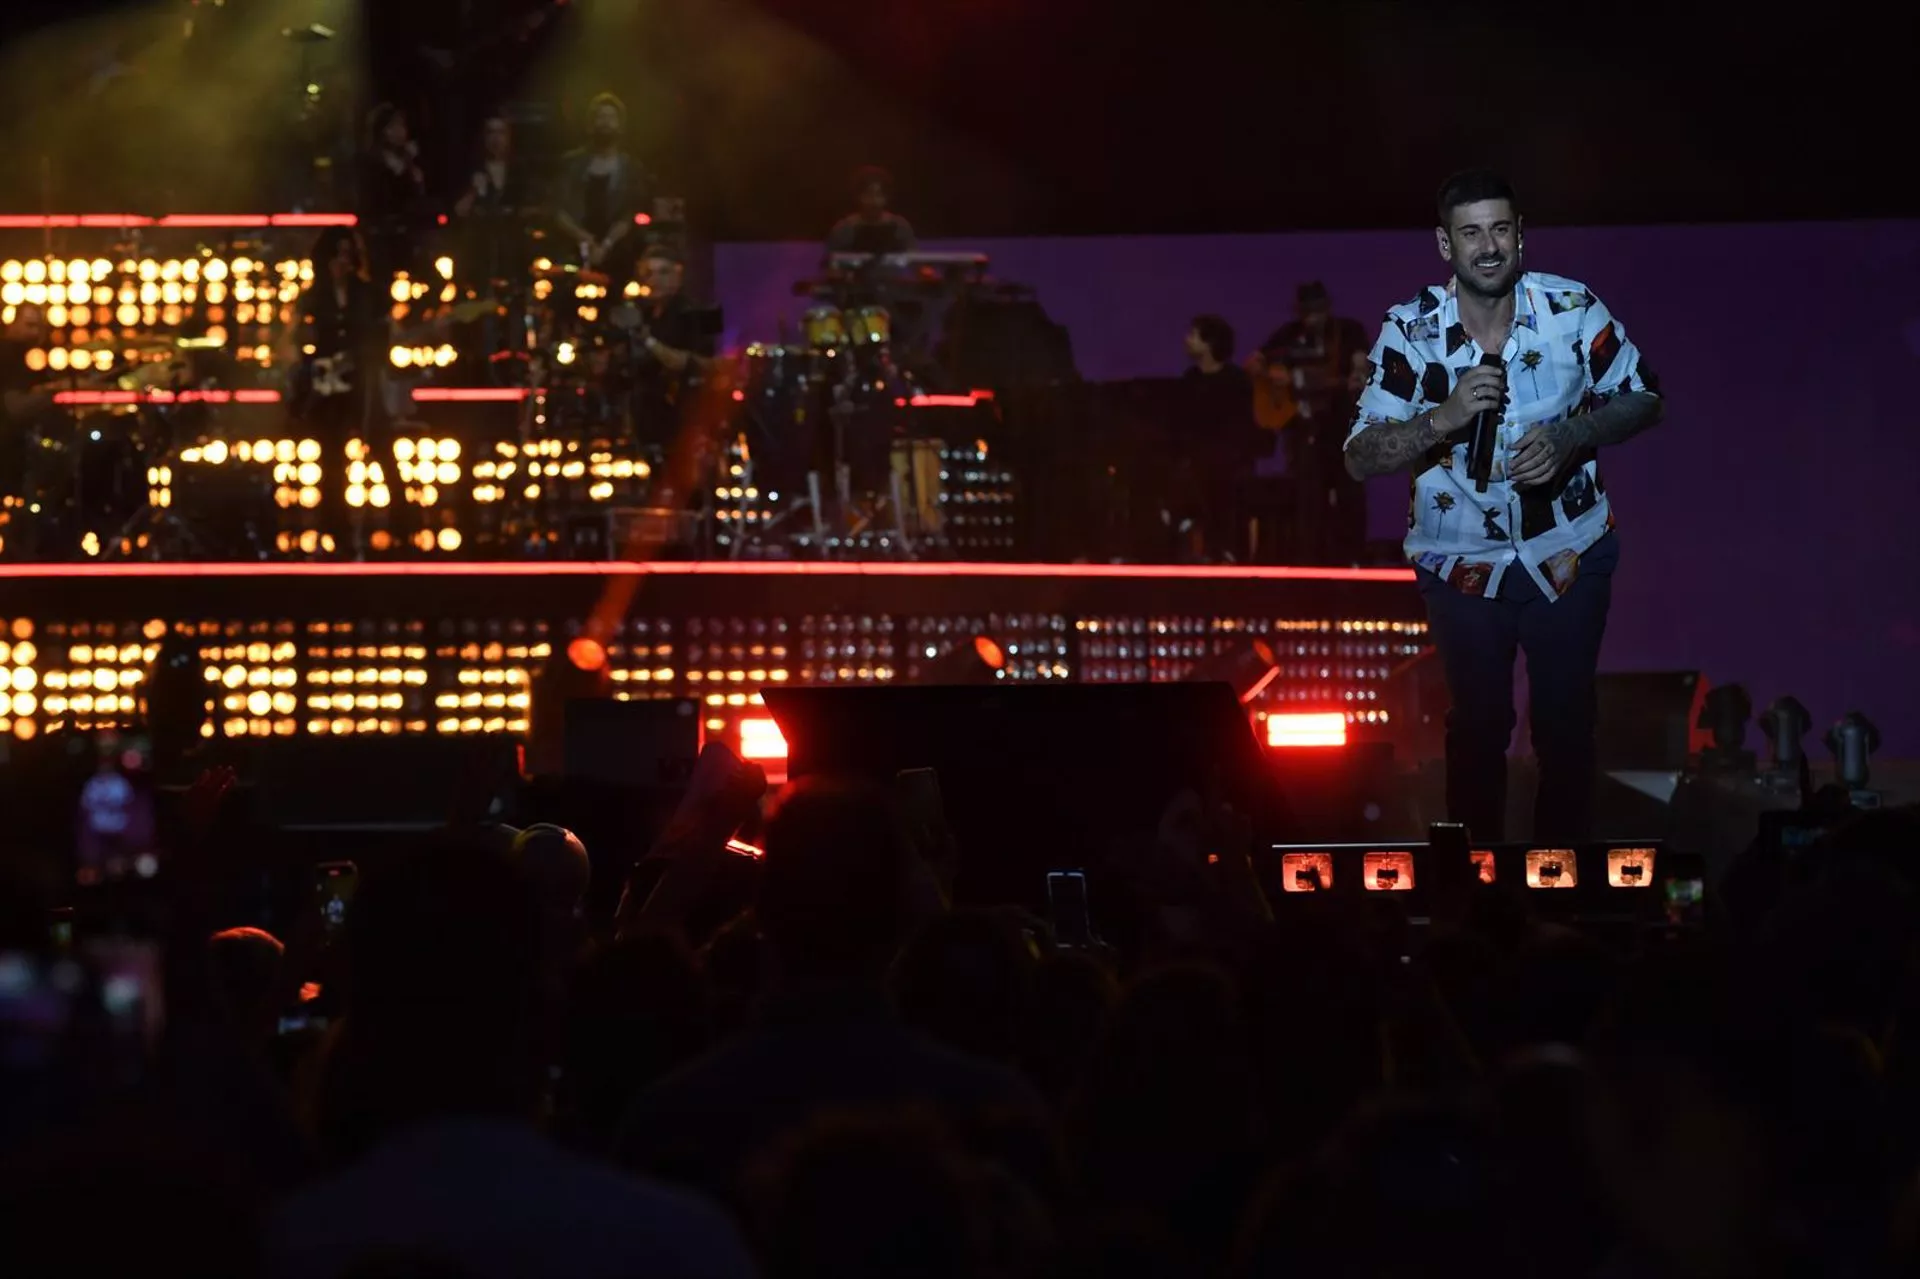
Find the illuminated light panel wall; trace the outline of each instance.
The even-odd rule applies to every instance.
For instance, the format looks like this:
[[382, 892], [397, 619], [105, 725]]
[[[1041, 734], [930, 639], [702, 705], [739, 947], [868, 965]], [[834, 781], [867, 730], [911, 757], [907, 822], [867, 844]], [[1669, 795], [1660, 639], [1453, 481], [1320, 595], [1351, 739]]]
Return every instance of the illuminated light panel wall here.
[[[164, 363], [168, 353], [137, 350], [141, 344], [185, 328], [244, 362], [265, 368], [273, 362], [276, 339], [294, 319], [293, 303], [316, 276], [308, 252], [321, 228], [356, 226], [355, 215], [339, 213], [274, 214], [0, 214], [0, 234], [11, 234], [13, 249], [0, 249], [0, 321], [12, 324], [22, 306], [39, 307], [51, 328], [50, 340], [27, 353], [32, 372], [121, 372], [142, 362]], [[458, 350], [436, 329], [403, 330], [427, 308], [462, 300], [454, 258], [443, 256], [418, 280], [403, 272], [379, 282], [404, 333], [388, 354], [394, 368], [427, 372], [457, 363]], [[570, 297], [581, 320], [597, 321], [602, 307], [643, 297], [649, 290], [637, 280], [611, 285], [573, 281], [543, 257], [532, 264], [532, 287], [538, 300]], [[562, 343], [556, 357], [564, 365], [579, 358], [571, 343]], [[44, 252], [48, 232], [57, 232], [62, 252]]]
[[[47, 341], [26, 351], [25, 365], [32, 373], [127, 373], [143, 364], [167, 365], [174, 352], [154, 348], [183, 333], [229, 351], [243, 365], [265, 370], [274, 364], [277, 344], [297, 318], [296, 302], [316, 276], [303, 239], [298, 254], [264, 244], [255, 249], [196, 247], [168, 255], [129, 256], [116, 246], [88, 255], [0, 256], [0, 322], [12, 324], [25, 306], [39, 309], [49, 329]], [[451, 258], [437, 260], [433, 276], [417, 280], [400, 272], [386, 285], [392, 315], [404, 340], [388, 352], [394, 368], [424, 371], [448, 368], [459, 356], [442, 331], [422, 326], [409, 333], [406, 326], [428, 309], [460, 301]], [[590, 318], [606, 289], [579, 285], [581, 315]]]
[[1385, 725], [1391, 723], [1391, 711], [1379, 704], [1390, 673], [1429, 647], [1427, 622], [1413, 618], [1229, 617], [1186, 616], [1146, 618], [1105, 617], [1078, 621], [1079, 649], [1076, 677], [1083, 682], [1163, 682], [1185, 680], [1197, 665], [1259, 637], [1271, 644], [1280, 672], [1254, 703], [1257, 719], [1268, 713], [1307, 710], [1342, 711], [1351, 725]]
[[0, 320], [12, 324], [21, 306], [39, 307], [50, 329], [47, 344], [29, 349], [24, 359], [30, 372], [123, 372], [144, 362], [166, 364], [172, 353], [137, 349], [156, 330], [203, 329], [207, 341], [227, 348], [242, 363], [268, 367], [278, 335], [294, 320], [294, 301], [314, 276], [309, 261], [284, 255], [270, 260], [237, 253], [229, 259], [202, 248], [198, 253], [175, 257], [0, 258]]
[[144, 686], [161, 641], [169, 632], [195, 646], [206, 692], [204, 735], [231, 738], [299, 735], [527, 733], [531, 675], [552, 653], [543, 626], [515, 622], [483, 627], [429, 628], [420, 623], [234, 622], [169, 623], [158, 618], [134, 623], [55, 623], [40, 627], [23, 618], [5, 623], [8, 640], [0, 643], [7, 683], [0, 730], [24, 741], [48, 732], [130, 727], [145, 715]]
[[[709, 734], [735, 733], [741, 720], [763, 715], [761, 693], [769, 685], [916, 682], [927, 666], [985, 633], [1002, 648], [1008, 682], [1148, 682], [1184, 679], [1198, 663], [1260, 635], [1272, 645], [1281, 669], [1252, 712], [1333, 711], [1358, 727], [1388, 722], [1379, 698], [1390, 671], [1427, 643], [1416, 593], [1399, 581], [1296, 581], [1147, 571], [1138, 579], [1089, 569], [1081, 576], [1036, 571], [1042, 566], [802, 566], [756, 569], [694, 565], [627, 566], [631, 598], [622, 615], [593, 624], [615, 698], [693, 698], [703, 705]], [[429, 564], [388, 572], [327, 565], [308, 572], [257, 566], [193, 572], [128, 566], [32, 577], [29, 567], [0, 572], [4, 730], [20, 739], [64, 730], [131, 725], [140, 717], [142, 685], [159, 641], [171, 632], [195, 644], [206, 687], [207, 733], [230, 738], [304, 735], [526, 733], [543, 670], [602, 609], [619, 567], [561, 563], [524, 566]]]
[[[264, 523], [262, 549], [290, 556], [329, 550], [341, 529], [323, 529], [329, 488], [338, 489], [350, 514], [370, 523], [369, 548], [378, 553], [398, 549], [402, 539], [413, 552], [454, 555], [509, 538], [557, 532], [560, 524], [585, 512], [641, 505], [647, 494], [652, 464], [606, 440], [490, 440], [491, 431], [470, 430], [465, 444], [446, 423], [393, 441], [392, 456], [381, 459], [366, 442], [353, 438], [334, 454], [317, 438], [288, 434], [279, 415], [225, 419], [221, 432], [182, 446], [176, 458], [148, 466], [145, 475], [149, 504], [194, 523], [235, 513], [241, 500], [257, 500]], [[148, 534], [127, 537], [113, 547], [115, 516], [109, 525], [83, 533], [80, 549], [91, 557], [136, 554], [149, 542]], [[396, 508], [415, 508], [398, 535], [383, 527]], [[0, 508], [0, 550], [4, 549], [11, 511]]]

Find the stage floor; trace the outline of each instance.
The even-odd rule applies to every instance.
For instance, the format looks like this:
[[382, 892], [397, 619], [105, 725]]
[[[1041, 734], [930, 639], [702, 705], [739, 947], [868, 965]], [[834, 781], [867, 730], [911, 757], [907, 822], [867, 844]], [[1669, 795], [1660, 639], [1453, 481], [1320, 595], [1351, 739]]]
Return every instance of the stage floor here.
[[552, 659], [583, 635], [593, 641], [615, 696], [698, 698], [724, 731], [736, 731], [768, 683], [853, 683], [924, 679], [946, 653], [986, 635], [1006, 654], [1002, 679], [1098, 682], [1178, 681], [1199, 662], [1259, 637], [1272, 643], [1280, 669], [1256, 708], [1340, 711], [1359, 726], [1388, 722], [1387, 676], [1426, 650], [1425, 620], [1410, 570], [891, 562], [462, 562], [0, 565], [0, 731], [24, 739], [49, 731], [127, 726], [142, 714], [141, 689], [165, 639], [196, 648], [207, 682], [211, 730], [220, 736], [525, 733], [531, 691]]

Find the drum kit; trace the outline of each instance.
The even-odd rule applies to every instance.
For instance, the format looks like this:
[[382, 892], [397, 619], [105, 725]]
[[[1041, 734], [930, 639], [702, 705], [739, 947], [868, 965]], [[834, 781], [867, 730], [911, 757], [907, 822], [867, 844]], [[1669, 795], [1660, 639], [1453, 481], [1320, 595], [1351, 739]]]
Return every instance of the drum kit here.
[[[72, 349], [129, 357], [130, 363], [120, 371], [71, 374], [38, 390], [49, 405], [30, 414], [18, 438], [25, 464], [8, 479], [8, 556], [47, 560], [82, 558], [263, 558], [273, 512], [272, 489], [260, 477], [231, 469], [217, 473], [179, 466], [179, 452], [206, 431], [210, 406], [192, 391], [221, 380], [203, 362], [218, 358], [217, 345], [202, 338], [144, 338], [92, 342]], [[188, 510], [218, 512], [218, 519], [187, 525], [172, 505], [177, 496]]]
[[[924, 431], [911, 407], [930, 377], [923, 345], [929, 297], [952, 290], [954, 271], [977, 271], [986, 260], [967, 254], [904, 283], [841, 264], [794, 289], [807, 300], [797, 331], [723, 359], [699, 360], [676, 384], [645, 351], [648, 327], [628, 288], [584, 268], [537, 263], [532, 284], [449, 309], [442, 326], [492, 315], [483, 353], [496, 376], [529, 392], [514, 437], [498, 442], [492, 474], [504, 480], [518, 458], [526, 480], [498, 484], [465, 541], [470, 548], [513, 556], [563, 554], [586, 543], [574, 526], [601, 522], [610, 551], [619, 517], [661, 516], [648, 527], [688, 530], [686, 552], [734, 558], [939, 557], [953, 550], [943, 518], [944, 444]], [[47, 407], [21, 419], [0, 462], [0, 554], [44, 560], [111, 558], [258, 560], [286, 549], [286, 484], [275, 485], [272, 468], [193, 464], [230, 434], [215, 388], [245, 385], [233, 355], [205, 337], [125, 336], [79, 349], [114, 356], [117, 370], [66, 373], [46, 388]], [[412, 398], [403, 384], [388, 407], [396, 435], [404, 435]], [[649, 421], [664, 384], [672, 422]], [[301, 516], [303, 529], [327, 512]], [[55, 397], [58, 390], [106, 393]]]
[[786, 555], [914, 558], [944, 553], [940, 492], [942, 469], [926, 461], [939, 455], [941, 441], [919, 437], [910, 407], [929, 368], [916, 332], [902, 332], [900, 317], [918, 307], [869, 273], [836, 269], [820, 280], [801, 281], [794, 290], [814, 303], [801, 314], [798, 340], [749, 344], [737, 362], [733, 400], [742, 407], [733, 444], [720, 459], [725, 470], [714, 492], [728, 495], [734, 508], [717, 512], [720, 549], [733, 558], [768, 558]]

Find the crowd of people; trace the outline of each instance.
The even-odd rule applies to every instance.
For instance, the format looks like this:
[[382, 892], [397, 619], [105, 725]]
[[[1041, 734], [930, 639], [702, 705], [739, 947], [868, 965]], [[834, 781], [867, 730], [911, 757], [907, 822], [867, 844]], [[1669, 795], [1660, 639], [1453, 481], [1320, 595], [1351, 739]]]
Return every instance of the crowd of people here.
[[[195, 787], [158, 880], [165, 908], [82, 906], [67, 944], [83, 955], [94, 929], [146, 918], [164, 952], [165, 1027], [145, 1052], [130, 1051], [77, 1014], [57, 1037], [24, 993], [60, 954], [21, 875], [4, 892], [0, 1223], [11, 1273], [335, 1276], [1320, 1275], [1854, 1276], [1901, 1273], [1915, 1261], [1920, 1120], [1912, 812], [1874, 812], [1794, 857], [1757, 845], [1716, 888], [1703, 930], [1600, 932], [1536, 917], [1522, 888], [1462, 876], [1415, 928], [1392, 896], [1262, 895], [1245, 824], [1186, 797], [1137, 848], [1093, 860], [1098, 905], [1089, 939], [1020, 906], [948, 901], [957, 850], [942, 832], [913, 824], [892, 792], [854, 779], [808, 778], [768, 801], [758, 769], [735, 764], [726, 784], [689, 798], [630, 872], [611, 920], [585, 912], [593, 880], [627, 868], [562, 829], [459, 823], [409, 853], [368, 859], [344, 920], [300, 910], [273, 935], [243, 905], [259, 872], [221, 814], [218, 777]], [[729, 837], [766, 804], [757, 858]]]

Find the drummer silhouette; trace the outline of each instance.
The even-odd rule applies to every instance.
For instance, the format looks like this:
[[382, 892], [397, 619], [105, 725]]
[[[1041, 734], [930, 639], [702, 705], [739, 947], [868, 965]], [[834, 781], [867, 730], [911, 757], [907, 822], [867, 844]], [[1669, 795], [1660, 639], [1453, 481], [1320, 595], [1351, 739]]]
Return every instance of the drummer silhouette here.
[[853, 187], [856, 209], [833, 226], [827, 240], [826, 253], [895, 254], [912, 252], [917, 243], [914, 230], [907, 220], [888, 209], [893, 190], [893, 177], [883, 168], [868, 166], [858, 170], [854, 176]]

